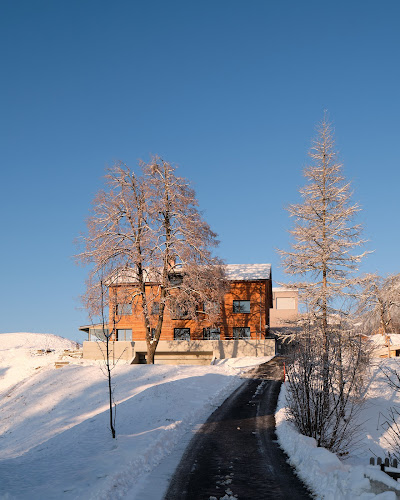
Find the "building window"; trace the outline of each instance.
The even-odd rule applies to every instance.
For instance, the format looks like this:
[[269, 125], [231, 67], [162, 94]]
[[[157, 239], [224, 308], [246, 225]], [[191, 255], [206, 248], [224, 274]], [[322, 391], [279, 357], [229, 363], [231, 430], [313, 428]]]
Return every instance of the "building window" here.
[[218, 328], [203, 328], [203, 339], [206, 340], [220, 340], [220, 329]]
[[206, 301], [208, 302], [203, 302], [202, 307], [202, 311], [205, 313], [211, 313], [209, 314], [218, 313], [220, 310], [220, 305], [218, 302], [214, 302]]
[[293, 310], [296, 308], [295, 305], [295, 298], [291, 297], [277, 297], [276, 300], [276, 309], [282, 310], [283, 309], [289, 310]]
[[116, 314], [119, 316], [127, 315], [131, 315], [132, 313], [132, 304], [130, 303], [118, 303], [116, 306]]
[[153, 302], [152, 305], [151, 314], [154, 315], [158, 315], [160, 310], [160, 303], [158, 302]]
[[246, 300], [234, 300], [233, 303], [233, 313], [250, 313], [250, 301]]
[[178, 304], [174, 304], [172, 314], [173, 318], [171, 319], [187, 319], [189, 318], [189, 314], [188, 310]]
[[98, 328], [90, 328], [89, 331], [89, 340], [92, 341], [105, 341], [107, 336], [109, 335], [109, 331], [108, 329]]
[[172, 286], [178, 286], [182, 284], [183, 280], [183, 275], [176, 273], [171, 273], [168, 278], [169, 278], [169, 281]]
[[174, 328], [174, 340], [190, 340], [190, 328]]
[[117, 329], [117, 333], [116, 338], [117, 341], [132, 341], [132, 329]]
[[236, 339], [246, 338], [250, 338], [250, 327], [233, 327], [233, 338]]

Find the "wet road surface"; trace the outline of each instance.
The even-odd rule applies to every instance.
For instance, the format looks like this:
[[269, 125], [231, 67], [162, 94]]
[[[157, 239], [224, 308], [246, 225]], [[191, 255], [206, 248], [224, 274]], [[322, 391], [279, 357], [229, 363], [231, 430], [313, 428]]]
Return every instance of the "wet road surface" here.
[[166, 493], [165, 500], [218, 500], [225, 496], [242, 500], [285, 499], [307, 499], [312, 498], [286, 461], [287, 457], [277, 444], [276, 440], [274, 415], [283, 371], [281, 358], [275, 358], [269, 362], [260, 366], [244, 375], [246, 380], [210, 417], [196, 434], [185, 452]]

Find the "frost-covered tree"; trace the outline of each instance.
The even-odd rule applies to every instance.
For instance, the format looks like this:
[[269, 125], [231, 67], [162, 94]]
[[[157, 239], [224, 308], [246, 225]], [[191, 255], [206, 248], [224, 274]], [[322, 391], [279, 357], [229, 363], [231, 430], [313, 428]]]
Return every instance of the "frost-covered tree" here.
[[303, 301], [325, 335], [328, 331], [328, 319], [330, 315], [338, 312], [338, 299], [349, 296], [351, 288], [360, 281], [354, 274], [366, 252], [355, 252], [364, 242], [361, 237], [361, 226], [353, 221], [359, 209], [357, 204], [352, 203], [350, 183], [345, 180], [342, 171], [342, 164], [338, 161], [331, 124], [324, 118], [317, 128], [317, 135], [309, 152], [312, 164], [304, 169], [304, 175], [308, 182], [300, 191], [303, 203], [290, 205], [287, 210], [294, 221], [294, 227], [290, 232], [294, 240], [290, 251], [280, 251], [286, 273], [300, 278], [292, 285], [299, 289]]
[[369, 274], [364, 277], [362, 286], [362, 290], [359, 297], [359, 312], [363, 329], [368, 333], [373, 333], [380, 332], [385, 334], [390, 333], [395, 333], [400, 331], [400, 274], [393, 274], [386, 277], [382, 277], [376, 274]]
[[354, 293], [352, 288], [361, 281], [355, 275], [360, 261], [366, 253], [358, 250], [363, 243], [361, 236], [362, 227], [353, 220], [360, 208], [351, 201], [350, 183], [345, 180], [335, 147], [332, 127], [325, 117], [317, 128], [317, 135], [309, 152], [311, 164], [303, 170], [307, 183], [300, 191], [302, 202], [288, 207], [289, 214], [294, 220], [294, 227], [290, 232], [294, 240], [289, 251], [280, 250], [285, 270], [289, 275], [297, 277], [297, 281], [290, 284], [299, 290], [301, 299], [306, 308], [297, 337], [298, 353], [288, 371], [289, 406], [294, 420], [302, 432], [316, 439], [318, 445], [343, 453], [354, 432], [354, 428], [348, 424], [355, 413], [354, 403], [360, 384], [359, 370], [363, 360], [360, 339], [353, 336], [343, 324], [343, 301]]
[[[187, 318], [195, 318], [201, 304], [208, 303], [218, 305], [207, 309], [208, 320], [214, 322], [220, 310], [219, 305], [226, 288], [225, 274], [221, 261], [213, 255], [212, 250], [218, 243], [216, 236], [202, 216], [194, 191], [187, 180], [177, 175], [176, 167], [158, 157], [153, 157], [149, 164], [141, 163], [141, 172], [139, 176], [123, 163], [117, 163], [106, 175], [108, 189], [99, 192], [93, 203], [93, 213], [88, 222], [88, 235], [83, 238], [85, 249], [77, 258], [92, 265], [87, 290], [89, 307], [98, 307], [98, 276], [108, 275], [111, 303], [131, 303], [136, 312], [140, 311], [146, 332], [147, 352], [147, 363], [154, 363], [154, 357], [161, 333], [166, 308], [171, 311], [179, 308], [184, 311]], [[121, 283], [130, 286], [119, 287]]]

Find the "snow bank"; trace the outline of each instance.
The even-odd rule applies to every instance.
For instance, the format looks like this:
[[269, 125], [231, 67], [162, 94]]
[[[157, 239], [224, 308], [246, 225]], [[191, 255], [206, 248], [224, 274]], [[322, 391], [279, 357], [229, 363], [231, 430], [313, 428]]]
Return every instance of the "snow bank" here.
[[221, 359], [215, 360], [213, 364], [216, 366], [222, 366], [228, 371], [233, 374], [239, 374], [250, 369], [267, 362], [271, 360], [273, 356], [258, 357], [246, 356], [248, 357], [231, 358]]
[[385, 431], [379, 424], [379, 416], [395, 402], [399, 402], [398, 396], [388, 387], [381, 369], [382, 364], [392, 365], [399, 362], [392, 360], [383, 360], [372, 367], [368, 385], [367, 400], [361, 419], [365, 424], [365, 436], [355, 449], [351, 451], [350, 458], [345, 464], [334, 454], [323, 448], [317, 447], [314, 439], [301, 435], [289, 420], [286, 405], [286, 388], [283, 383], [279, 399], [276, 414], [276, 424], [278, 440], [281, 446], [288, 455], [290, 463], [296, 467], [299, 476], [315, 494], [318, 498], [328, 500], [349, 500], [355, 498], [366, 500], [371, 498], [385, 500], [396, 499], [395, 491], [383, 491], [388, 489], [397, 490], [400, 494], [400, 485], [395, 481], [375, 467], [368, 466], [369, 457], [373, 455], [384, 457], [389, 448], [384, 438]]
[[[99, 365], [79, 360], [56, 371], [51, 363], [39, 370], [26, 370], [0, 400], [0, 499], [95, 499], [124, 498], [144, 500], [151, 484], [152, 500], [161, 499], [166, 486], [195, 427], [204, 422], [208, 417], [242, 381], [237, 374], [254, 366], [256, 360], [251, 358], [224, 362], [216, 366], [117, 365], [113, 371], [114, 397], [117, 404], [116, 439], [112, 439], [108, 426], [107, 393], [107, 380]], [[15, 374], [30, 358], [41, 364], [46, 357], [35, 357], [30, 349], [49, 347], [67, 348], [69, 344], [48, 336], [35, 338], [28, 334], [1, 334], [3, 362]], [[47, 347], [42, 344], [47, 339], [51, 342]], [[162, 472], [155, 473], [163, 465]]]

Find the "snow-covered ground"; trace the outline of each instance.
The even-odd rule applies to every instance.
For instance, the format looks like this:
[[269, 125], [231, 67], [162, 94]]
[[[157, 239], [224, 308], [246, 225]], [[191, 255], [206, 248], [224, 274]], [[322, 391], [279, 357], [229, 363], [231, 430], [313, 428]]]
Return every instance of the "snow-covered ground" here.
[[[117, 405], [117, 439], [113, 440], [108, 428], [107, 383], [99, 362], [70, 359], [71, 364], [56, 371], [54, 364], [65, 349], [73, 349], [76, 343], [48, 334], [13, 333], [0, 335], [0, 500], [23, 499], [95, 499], [124, 498], [146, 500], [161, 499], [170, 478], [196, 428], [241, 383], [240, 373], [270, 358], [244, 358], [223, 360], [212, 366], [165, 366], [127, 365], [121, 362], [114, 368], [115, 398]], [[384, 456], [389, 448], [382, 425], [384, 416], [392, 405], [400, 405], [400, 395], [390, 389], [381, 370], [383, 365], [400, 370], [400, 359], [383, 360], [376, 358], [370, 372], [366, 405], [363, 411], [364, 429], [363, 440], [344, 463], [326, 450], [315, 446], [315, 440], [299, 435], [286, 417], [284, 385], [281, 393], [276, 417], [278, 439], [301, 477], [313, 490], [318, 498], [329, 500], [378, 498], [384, 500], [396, 499], [394, 491], [379, 492], [379, 487], [400, 490], [400, 486], [383, 473], [368, 465], [370, 456]]]
[[[71, 364], [60, 369], [54, 369], [54, 362], [65, 348], [73, 348], [75, 343], [50, 335], [22, 333], [0, 335], [0, 499], [116, 499], [120, 498], [157, 500], [162, 494], [196, 426], [202, 423], [242, 381], [238, 375], [246, 369], [271, 358], [246, 358], [226, 360], [212, 366], [199, 366], [127, 365], [120, 362], [113, 371], [117, 409], [117, 439], [113, 440], [108, 427], [107, 396], [107, 383], [100, 363], [81, 360], [71, 360]], [[38, 354], [37, 349], [51, 350], [48, 354]]]
[[387, 338], [389, 339], [389, 343], [391, 346], [394, 345], [400, 345], [400, 334], [387, 334], [389, 335], [381, 334], [376, 334], [369, 337], [371, 342], [377, 347], [381, 347], [387, 345]]
[[[318, 498], [323, 498], [327, 500], [341, 500], [378, 498], [384, 500], [396, 499], [396, 495], [393, 491], [379, 492], [389, 488], [397, 490], [400, 499], [400, 484], [395, 481], [375, 467], [369, 466], [369, 459], [373, 456], [384, 458], [390, 450], [390, 446], [386, 440], [387, 434], [383, 425], [384, 415], [388, 414], [390, 407], [397, 406], [400, 410], [400, 394], [389, 387], [382, 368], [388, 367], [400, 371], [400, 358], [383, 359], [375, 358], [372, 363], [368, 379], [366, 404], [363, 409], [360, 420], [364, 422], [360, 441], [353, 449], [348, 459], [342, 461], [335, 455], [323, 448], [316, 447], [315, 440], [299, 434], [287, 419], [286, 400], [286, 387], [282, 385], [276, 416], [277, 432], [279, 443], [289, 456], [291, 462], [296, 468], [300, 477], [314, 491]], [[375, 480], [384, 484], [379, 485]]]

